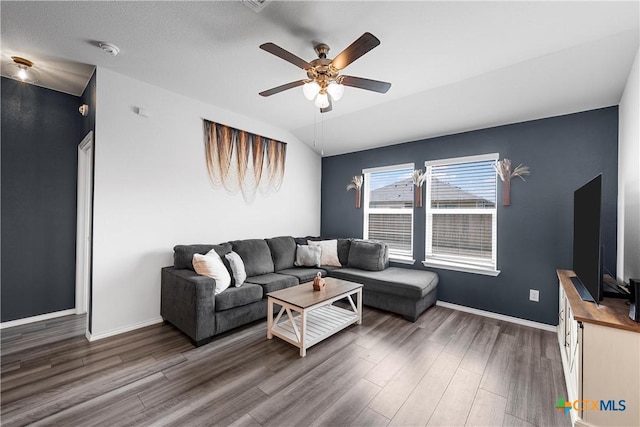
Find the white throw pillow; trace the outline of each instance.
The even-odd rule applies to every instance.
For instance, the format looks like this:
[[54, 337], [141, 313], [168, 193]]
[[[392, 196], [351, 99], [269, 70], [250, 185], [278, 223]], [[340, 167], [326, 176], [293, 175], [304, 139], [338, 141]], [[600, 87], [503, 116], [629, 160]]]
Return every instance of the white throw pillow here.
[[206, 255], [194, 254], [192, 261], [195, 272], [199, 274], [213, 278], [216, 282], [215, 294], [217, 295], [229, 287], [231, 283], [231, 278], [229, 273], [222, 260], [215, 250], [211, 250]]
[[241, 258], [237, 253], [232, 251], [224, 256], [229, 263], [233, 277], [235, 281], [235, 287], [240, 287], [245, 281], [247, 277], [244, 264]]
[[297, 245], [296, 254], [296, 259], [293, 265], [300, 267], [321, 267], [321, 248], [316, 246], [301, 245]]
[[338, 257], [337, 248], [337, 240], [332, 240], [314, 241], [308, 240], [308, 244], [311, 246], [319, 246], [321, 249], [321, 265], [341, 267], [341, 264]]

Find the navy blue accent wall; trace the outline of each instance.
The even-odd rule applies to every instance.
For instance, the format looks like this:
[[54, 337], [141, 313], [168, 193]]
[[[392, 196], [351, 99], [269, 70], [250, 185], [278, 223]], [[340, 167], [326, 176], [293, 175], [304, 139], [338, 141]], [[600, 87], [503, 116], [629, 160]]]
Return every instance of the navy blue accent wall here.
[[81, 117], [78, 111], [82, 98], [7, 79], [1, 78], [1, 156], [1, 201], [2, 205], [1, 222], [2, 252], [1, 257], [1, 321], [7, 321], [74, 308], [75, 302], [76, 187], [77, 175], [77, 145], [83, 137]]
[[[553, 325], [557, 325], [558, 287], [555, 269], [572, 269], [573, 210], [573, 192], [598, 174], [603, 173], [603, 238], [605, 246], [605, 267], [615, 276], [616, 260], [618, 107], [610, 107], [585, 112], [429, 139], [347, 154], [322, 158], [321, 233], [326, 236], [363, 237], [363, 209], [354, 208], [355, 192], [344, 190], [352, 176], [361, 174], [362, 169], [403, 163], [414, 162], [416, 168], [424, 168], [424, 161], [497, 152], [517, 165], [521, 163], [530, 167], [531, 175], [523, 183], [518, 177], [511, 181], [511, 206], [501, 206], [501, 182], [498, 191], [498, 268], [502, 273], [495, 277], [437, 269], [440, 279], [438, 300]], [[414, 208], [414, 257], [417, 263], [410, 268], [425, 269], [420, 262], [425, 258], [425, 208]], [[540, 303], [529, 302], [529, 289], [540, 289]]]

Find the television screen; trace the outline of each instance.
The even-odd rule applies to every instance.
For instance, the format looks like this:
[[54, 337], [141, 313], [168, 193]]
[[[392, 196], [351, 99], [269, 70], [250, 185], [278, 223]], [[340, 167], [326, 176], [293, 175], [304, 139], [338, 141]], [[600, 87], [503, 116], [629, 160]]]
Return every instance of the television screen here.
[[[602, 175], [598, 176], [574, 192], [574, 229], [573, 252], [573, 269], [579, 280], [596, 303], [602, 300], [601, 242], [601, 209]], [[574, 282], [577, 289], [579, 285]]]

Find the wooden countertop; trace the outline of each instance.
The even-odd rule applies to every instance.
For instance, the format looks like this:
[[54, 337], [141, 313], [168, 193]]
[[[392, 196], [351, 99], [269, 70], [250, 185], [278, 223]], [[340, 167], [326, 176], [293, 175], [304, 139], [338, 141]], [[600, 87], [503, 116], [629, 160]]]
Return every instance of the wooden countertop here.
[[572, 310], [574, 319], [581, 322], [596, 324], [630, 331], [640, 333], [640, 323], [633, 321], [629, 316], [629, 307], [626, 303], [628, 300], [614, 298], [605, 298], [597, 305], [591, 302], [586, 302], [582, 300], [570, 279], [576, 274], [570, 270], [557, 270], [557, 274], [561, 285], [563, 288]]

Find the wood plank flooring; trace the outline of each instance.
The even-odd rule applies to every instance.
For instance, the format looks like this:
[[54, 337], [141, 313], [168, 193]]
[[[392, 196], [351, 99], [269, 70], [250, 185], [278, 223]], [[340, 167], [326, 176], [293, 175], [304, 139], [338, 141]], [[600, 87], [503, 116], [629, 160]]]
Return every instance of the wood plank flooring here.
[[278, 339], [266, 340], [266, 322], [257, 322], [218, 337], [210, 344], [195, 349], [186, 337], [170, 325], [157, 325], [90, 343], [84, 337], [85, 316], [72, 316], [1, 330], [1, 426], [45, 425], [76, 426], [218, 425], [223, 426], [501, 426], [571, 426], [570, 417], [554, 409], [554, 403], [566, 394], [556, 334], [435, 306], [411, 324], [398, 316], [365, 307], [362, 325], [354, 325], [309, 349], [305, 358], [299, 358], [297, 349]]

